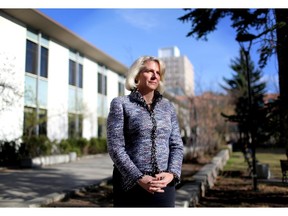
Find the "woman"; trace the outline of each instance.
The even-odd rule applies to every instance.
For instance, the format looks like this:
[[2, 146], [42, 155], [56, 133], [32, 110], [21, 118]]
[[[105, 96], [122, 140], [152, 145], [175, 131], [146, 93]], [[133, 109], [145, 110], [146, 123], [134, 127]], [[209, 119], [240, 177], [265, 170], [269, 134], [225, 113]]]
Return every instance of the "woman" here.
[[114, 207], [175, 207], [175, 184], [179, 182], [180, 178], [183, 156], [183, 146], [176, 114], [173, 105], [167, 99], [162, 97], [165, 68], [164, 63], [155, 57], [143, 56], [136, 60], [129, 69], [125, 85], [126, 88], [132, 92], [127, 96], [121, 96], [113, 99], [111, 103], [109, 115], [107, 121], [107, 131], [108, 151], [114, 163], [113, 178]]

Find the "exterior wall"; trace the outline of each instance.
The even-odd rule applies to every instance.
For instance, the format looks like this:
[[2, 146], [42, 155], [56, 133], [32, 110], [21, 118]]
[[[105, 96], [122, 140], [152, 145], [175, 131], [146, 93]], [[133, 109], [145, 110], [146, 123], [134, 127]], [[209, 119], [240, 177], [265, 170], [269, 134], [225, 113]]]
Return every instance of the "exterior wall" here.
[[49, 45], [48, 85], [47, 106], [47, 112], [48, 117], [47, 128], [47, 135], [50, 140], [67, 138], [68, 128], [68, 118], [67, 114], [68, 110], [68, 76], [69, 66], [68, 62], [69, 58], [69, 50], [66, 48], [50, 40]]
[[172, 57], [162, 58], [162, 59], [165, 63], [166, 67], [166, 71], [165, 80], [167, 91], [175, 95], [182, 95], [193, 96], [194, 94], [194, 70], [192, 65], [188, 58], [185, 56], [181, 56], [179, 57]]
[[184, 77], [183, 79], [185, 83], [184, 84], [185, 88], [185, 92], [186, 92], [188, 96], [194, 96], [195, 94], [194, 75], [194, 68], [192, 64], [186, 56], [183, 56], [183, 65]]
[[83, 114], [84, 112], [83, 127], [83, 137], [84, 137], [88, 139], [92, 137], [96, 137], [97, 135], [97, 100], [98, 102], [97, 93], [97, 77], [98, 65], [94, 62], [86, 58], [84, 58], [83, 67], [83, 103], [84, 107]]
[[[2, 16], [0, 11], [0, 24], [1, 28], [0, 41], [0, 82], [3, 81], [13, 85], [20, 93], [24, 93], [25, 58], [26, 40], [26, 28], [15, 23], [9, 20]], [[5, 108], [2, 103], [2, 99], [10, 97], [4, 93], [1, 93], [0, 97], [2, 97], [0, 104], [0, 140], [13, 140], [21, 137], [22, 133], [23, 124], [24, 100], [22, 97], [14, 101], [13, 105]]]
[[163, 48], [158, 50], [158, 56], [165, 62], [166, 68], [166, 72], [165, 79], [167, 92], [168, 92], [175, 95], [180, 95], [193, 96], [194, 94], [194, 70], [193, 66], [189, 60], [186, 56], [181, 56], [180, 53], [179, 49], [176, 47], [172, 47], [168, 48]]
[[179, 57], [180, 55], [180, 49], [179, 51], [178, 47], [175, 46], [173, 47], [162, 48], [158, 50], [158, 55], [160, 58], [173, 57]]
[[110, 71], [108, 71], [107, 76], [107, 103], [108, 111], [110, 108], [110, 103], [112, 100], [114, 98], [118, 96], [118, 89], [119, 75], [114, 73]]

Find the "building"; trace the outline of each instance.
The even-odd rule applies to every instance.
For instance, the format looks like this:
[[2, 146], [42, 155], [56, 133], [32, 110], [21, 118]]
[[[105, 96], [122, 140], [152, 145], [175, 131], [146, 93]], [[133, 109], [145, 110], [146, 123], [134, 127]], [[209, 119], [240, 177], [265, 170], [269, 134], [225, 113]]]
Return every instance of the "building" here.
[[166, 91], [172, 94], [180, 96], [186, 96], [190, 97], [194, 96], [194, 69], [192, 64], [186, 56], [181, 56], [179, 48], [175, 47], [162, 48], [158, 50], [158, 57], [162, 59], [165, 63], [166, 67], [165, 81]]
[[[59, 24], [37, 10], [31, 9], [0, 9], [0, 25], [1, 29], [0, 42], [0, 140], [17, 140], [24, 135], [45, 135], [51, 140], [59, 140], [75, 136], [87, 138], [106, 136], [106, 121], [111, 100], [115, 97], [130, 93], [124, 88], [125, 74], [128, 68], [97, 48], [82, 39], [69, 30]], [[179, 113], [186, 109], [181, 103], [167, 93], [163, 96], [172, 98], [176, 109]], [[182, 135], [186, 134], [187, 126], [184, 121], [180, 121]]]
[[75, 136], [81, 136], [87, 138], [105, 136], [106, 120], [108, 113], [110, 102], [116, 96], [125, 94], [124, 85], [127, 68], [116, 60], [87, 42], [40, 12], [33, 9], [0, 9], [0, 25], [1, 29], [0, 40], [0, 86], [1, 90], [0, 101], [0, 140], [14, 140], [28, 134], [45, 135], [53, 141]]
[[177, 104], [176, 108], [182, 136], [184, 138], [184, 142], [188, 144], [191, 136], [191, 99], [194, 95], [194, 70], [193, 66], [189, 60], [186, 56], [181, 56], [180, 51], [175, 45], [174, 47], [170, 47], [158, 49], [158, 57], [163, 60], [166, 66], [165, 81], [165, 92], [170, 95], [168, 98], [173, 101], [177, 101], [178, 106]]

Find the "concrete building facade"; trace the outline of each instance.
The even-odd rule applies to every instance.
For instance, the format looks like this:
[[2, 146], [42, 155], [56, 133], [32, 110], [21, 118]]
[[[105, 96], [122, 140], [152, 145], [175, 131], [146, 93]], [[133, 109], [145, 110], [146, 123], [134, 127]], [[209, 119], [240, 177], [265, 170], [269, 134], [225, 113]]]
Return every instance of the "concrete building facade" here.
[[0, 9], [0, 25], [1, 29], [0, 40], [0, 93], [0, 140], [16, 140], [27, 134], [45, 135], [52, 140], [58, 140], [79, 135], [86, 138], [105, 136], [106, 120], [108, 114], [110, 102], [113, 98], [126, 93], [124, 87], [126, 67], [84, 40], [36, 10], [30, 9]]
[[179, 48], [175, 46], [173, 47], [162, 48], [158, 50], [158, 56], [164, 61], [166, 65], [165, 84], [167, 86], [166, 91], [172, 94], [180, 96], [184, 96], [184, 95], [189, 97], [194, 96], [194, 69], [192, 64], [189, 59], [185, 56], [181, 56]]

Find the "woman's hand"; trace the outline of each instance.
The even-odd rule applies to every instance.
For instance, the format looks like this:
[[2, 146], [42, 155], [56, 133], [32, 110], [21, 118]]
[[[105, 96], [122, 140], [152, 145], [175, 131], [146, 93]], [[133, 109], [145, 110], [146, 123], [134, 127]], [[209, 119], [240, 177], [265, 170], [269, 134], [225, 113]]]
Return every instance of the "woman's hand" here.
[[156, 174], [156, 178], [160, 181], [157, 182], [163, 184], [163, 187], [165, 187], [174, 179], [174, 175], [171, 173], [166, 172], [162, 172], [158, 174]]
[[158, 192], [164, 192], [163, 188], [164, 188], [172, 181], [174, 177], [173, 174], [165, 172], [163, 172], [158, 174], [154, 177], [148, 175], [144, 175], [142, 178], [138, 180], [138, 184], [147, 191], [151, 193]]
[[144, 189], [150, 193], [159, 192], [157, 191], [161, 192], [161, 188], [159, 187], [154, 187], [156, 186], [151, 187], [151, 182], [156, 181], [157, 181], [157, 178], [147, 175], [145, 175], [140, 179], [138, 180], [138, 184]]

